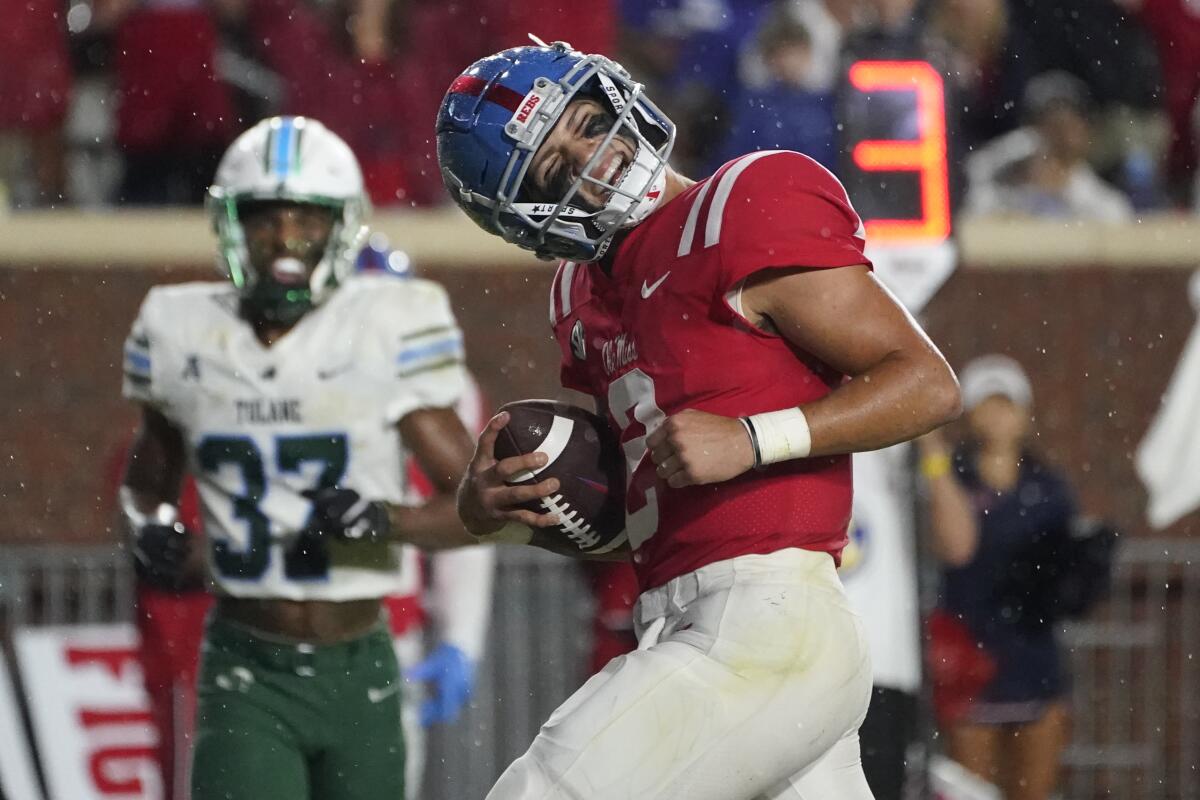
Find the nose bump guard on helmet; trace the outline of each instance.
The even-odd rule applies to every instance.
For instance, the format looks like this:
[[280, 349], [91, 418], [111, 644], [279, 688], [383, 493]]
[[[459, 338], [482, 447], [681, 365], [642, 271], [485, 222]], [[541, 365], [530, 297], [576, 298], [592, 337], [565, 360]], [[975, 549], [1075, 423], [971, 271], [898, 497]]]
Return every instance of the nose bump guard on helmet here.
[[[675, 126], [648, 98], [622, 67], [604, 56], [581, 54], [560, 41], [551, 45], [513, 48], [477, 62], [451, 84], [439, 112], [437, 126], [438, 159], [444, 181], [455, 202], [481, 227], [543, 257], [587, 261], [600, 259], [617, 230], [641, 222], [658, 204], [665, 184], [667, 159], [674, 142]], [[573, 100], [585, 95], [609, 107], [616, 120], [579, 175], [557, 202], [530, 202], [522, 188], [532, 158]], [[633, 160], [607, 181], [591, 174], [619, 133], [635, 143]], [[589, 183], [608, 197], [599, 209], [585, 204], [580, 192]]]

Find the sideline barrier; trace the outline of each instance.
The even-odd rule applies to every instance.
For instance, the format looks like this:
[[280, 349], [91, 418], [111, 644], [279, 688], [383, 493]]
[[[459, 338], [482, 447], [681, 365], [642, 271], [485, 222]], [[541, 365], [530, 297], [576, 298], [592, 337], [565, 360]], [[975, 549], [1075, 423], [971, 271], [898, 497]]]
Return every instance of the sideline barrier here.
[[[78, 268], [193, 266], [212, 263], [214, 242], [205, 214], [199, 210], [170, 209], [129, 211], [32, 211], [0, 216], [0, 267], [29, 268], [47, 266]], [[1152, 216], [1131, 224], [1086, 223], [1022, 219], [974, 219], [955, 223], [961, 262], [972, 268], [1004, 269], [1070, 266], [1191, 269], [1200, 266], [1200, 217], [1173, 214]], [[455, 267], [485, 264], [491, 267], [526, 268], [549, 265], [479, 229], [454, 207], [425, 210], [375, 212], [370, 226], [404, 249], [416, 263]]]
[[[511, 547], [498, 551], [495, 597], [487, 647], [472, 700], [457, 723], [430, 729], [423, 797], [427, 800], [455, 800], [484, 796], [504, 768], [524, 751], [544, 720], [584, 680], [590, 641], [591, 599], [577, 563], [531, 548]], [[88, 642], [99, 633], [130, 648], [137, 635], [133, 625], [133, 582], [127, 554], [117, 548], [52, 546], [42, 547], [0, 546], [0, 644], [21, 657], [22, 665], [37, 663], [67, 675], [64, 659], [54, 659], [55, 641]], [[66, 763], [85, 751], [89, 737], [80, 697], [99, 707], [94, 676], [75, 680], [92, 694], [61, 692], [55, 696], [43, 680], [21, 674], [27, 700], [38, 698], [41, 706], [32, 716], [43, 767]], [[97, 785], [87, 786], [87, 771], [51, 779], [48, 800], [85, 800], [106, 795], [98, 788], [105, 772], [94, 772]], [[0, 739], [0, 768], [17, 763], [25, 742]], [[138, 783], [154, 793], [155, 782], [143, 773]], [[62, 730], [73, 720], [79, 721], [78, 729]], [[127, 735], [146, 736], [138, 731], [123, 731]], [[61, 750], [47, 754], [44, 749], [56, 746]], [[114, 690], [113, 705], [123, 698]], [[28, 657], [35, 649], [40, 661]]]

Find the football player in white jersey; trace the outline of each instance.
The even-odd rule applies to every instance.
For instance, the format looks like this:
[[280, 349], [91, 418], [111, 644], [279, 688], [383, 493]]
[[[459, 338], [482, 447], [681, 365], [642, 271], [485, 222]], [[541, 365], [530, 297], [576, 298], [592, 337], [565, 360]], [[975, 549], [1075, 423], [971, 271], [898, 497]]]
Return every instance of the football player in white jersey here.
[[[218, 600], [207, 627], [198, 688], [197, 732], [192, 775], [192, 800], [255, 798], [402, 798], [404, 758], [400, 719], [400, 677], [380, 598], [403, 590], [410, 577], [401, 570], [399, 541], [440, 546], [472, 543], [454, 513], [454, 490], [475, 447], [454, 409], [464, 389], [463, 341], [443, 288], [429, 281], [353, 274], [368, 206], [358, 163], [345, 143], [313, 119], [281, 117], [263, 121], [236, 139], [221, 161], [208, 201], [227, 281], [153, 287], [144, 301], [124, 350], [125, 394], [143, 405], [143, 417], [121, 493], [139, 559], [157, 566], [187, 563], [186, 541], [173, 509], [185, 465], [197, 480], [205, 526], [204, 560]], [[434, 495], [421, 505], [406, 505], [406, 453], [416, 460], [433, 483]]]

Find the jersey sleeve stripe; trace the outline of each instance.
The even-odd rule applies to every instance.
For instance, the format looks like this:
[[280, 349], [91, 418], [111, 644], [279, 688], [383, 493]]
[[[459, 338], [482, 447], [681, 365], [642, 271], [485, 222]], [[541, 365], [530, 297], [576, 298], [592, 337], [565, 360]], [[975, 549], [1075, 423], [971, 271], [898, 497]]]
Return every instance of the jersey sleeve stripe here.
[[127, 346], [124, 352], [126, 367], [127, 371], [147, 373], [151, 372], [151, 360], [148, 355], [137, 351]]
[[455, 336], [426, 344], [400, 353], [396, 361], [403, 367], [412, 367], [424, 361], [449, 355], [462, 358], [463, 353], [463, 340], [461, 334]]
[[684, 257], [691, 252], [693, 241], [700, 212], [713, 181], [711, 178], [704, 183], [694, 200], [686, 219], [681, 239], [677, 251], [677, 257]]
[[460, 366], [465, 364], [465, 360], [460, 357], [451, 357], [429, 363], [423, 364], [399, 371], [398, 377], [405, 378], [410, 378], [417, 375], [447, 368]]
[[556, 308], [556, 302], [561, 281], [563, 270], [567, 262], [560, 262], [553, 277], [549, 294], [549, 320], [552, 327], [556, 324], [559, 319]]
[[143, 388], [148, 387], [152, 382], [150, 377], [146, 375], [126, 371], [124, 374], [124, 379], [132, 385]]
[[572, 292], [574, 275], [578, 265], [574, 262], [566, 262], [563, 269], [561, 282], [559, 287], [561, 316], [564, 318], [570, 315], [572, 308]]
[[718, 243], [720, 239], [724, 209], [736, 181], [742, 172], [760, 158], [782, 152], [777, 150], [770, 150], [757, 152], [747, 155], [732, 165], [721, 177], [708, 212], [705, 229], [704, 247], [708, 248]]
[[456, 331], [455, 325], [436, 325], [405, 334], [401, 336], [401, 341], [406, 342], [439, 334]]

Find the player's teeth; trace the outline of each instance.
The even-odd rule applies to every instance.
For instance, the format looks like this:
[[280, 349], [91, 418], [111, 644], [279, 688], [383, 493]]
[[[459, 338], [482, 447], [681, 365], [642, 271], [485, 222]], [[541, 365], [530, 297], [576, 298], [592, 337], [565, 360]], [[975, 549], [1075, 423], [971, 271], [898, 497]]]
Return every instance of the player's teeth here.
[[608, 168], [601, 179], [605, 183], [609, 183], [614, 174], [617, 172], [621, 164], [621, 160], [619, 157], [613, 159]]

